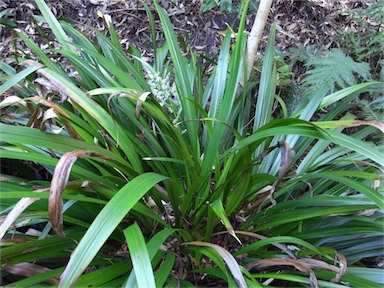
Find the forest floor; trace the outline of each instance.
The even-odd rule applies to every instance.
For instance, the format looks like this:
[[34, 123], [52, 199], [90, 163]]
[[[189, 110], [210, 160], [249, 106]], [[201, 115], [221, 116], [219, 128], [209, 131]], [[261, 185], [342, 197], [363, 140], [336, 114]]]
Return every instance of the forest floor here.
[[[319, 48], [331, 48], [340, 46], [337, 36], [346, 31], [355, 31], [359, 29], [348, 13], [348, 9], [364, 8], [376, 2], [375, 0], [305, 0], [301, 1], [289, 0], [276, 0], [273, 4], [266, 29], [268, 31], [271, 24], [276, 22], [278, 30], [276, 40], [277, 49], [286, 52], [293, 47], [314, 45]], [[110, 16], [115, 27], [121, 37], [123, 45], [132, 45], [139, 49], [145, 57], [152, 57], [150, 30], [148, 18], [141, 0], [46, 0], [57, 18], [73, 21], [73, 25], [79, 29], [90, 33], [89, 26], [102, 30], [106, 29], [102, 15]], [[177, 34], [182, 35], [185, 42], [185, 51], [192, 49], [208, 57], [213, 57], [218, 55], [224, 34], [230, 25], [236, 31], [239, 20], [239, 9], [241, 1], [232, 1], [232, 11], [221, 11], [218, 4], [204, 13], [201, 9], [201, 2], [205, 3], [209, 1], [191, 0], [173, 0], [167, 1], [159, 0], [161, 6], [166, 9]], [[22, 29], [33, 38], [43, 26], [32, 16], [40, 14], [34, 0], [0, 0], [0, 8], [9, 8], [17, 28]], [[0, 26], [0, 58], [11, 60], [16, 47], [25, 47], [20, 43], [14, 44], [14, 34], [8, 29]], [[251, 1], [246, 27], [249, 32], [257, 10], [256, 1]], [[156, 19], [157, 40], [161, 43], [163, 39], [162, 29], [159, 21]], [[151, 0], [145, 0], [152, 11], [156, 12]], [[268, 33], [265, 33], [261, 46], [261, 51], [266, 41]], [[41, 47], [46, 44], [41, 40]]]

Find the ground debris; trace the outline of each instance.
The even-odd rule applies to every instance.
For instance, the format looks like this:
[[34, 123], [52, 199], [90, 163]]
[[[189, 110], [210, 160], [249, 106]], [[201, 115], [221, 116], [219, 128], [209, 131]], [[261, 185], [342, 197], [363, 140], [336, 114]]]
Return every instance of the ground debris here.
[[[283, 51], [288, 51], [292, 47], [296, 47], [299, 43], [305, 47], [313, 44], [319, 47], [337, 47], [336, 38], [342, 31], [357, 29], [352, 20], [345, 11], [355, 8], [363, 8], [378, 2], [374, 0], [338, 0], [333, 1], [325, 0], [309, 0], [305, 1], [285, 0], [276, 0], [273, 4], [268, 21], [267, 33], [271, 24], [275, 21], [278, 30], [276, 42], [277, 48]], [[134, 0], [46, 0], [56, 18], [70, 20], [76, 28], [92, 36], [89, 26], [101, 31], [107, 31], [101, 15], [109, 15], [116, 29], [122, 40], [123, 48], [133, 45], [141, 51], [145, 57], [153, 57], [148, 18], [142, 1]], [[164, 1], [160, 0], [160, 4], [167, 12], [174, 27], [175, 32], [183, 37], [186, 45], [185, 52], [191, 48], [201, 54], [211, 57], [217, 56], [220, 49], [223, 36], [230, 26], [236, 31], [239, 20], [237, 8], [234, 8], [231, 12], [221, 11], [219, 6], [201, 14], [201, 0], [178, 0]], [[17, 28], [21, 29], [30, 37], [43, 45], [43, 41], [39, 39], [38, 33], [40, 28], [44, 29], [45, 25], [35, 20], [34, 15], [39, 15], [40, 13], [34, 1], [30, 0], [10, 1], [11, 0], [0, 1], [0, 6], [8, 9]], [[13, 44], [14, 34], [9, 28], [0, 26], [1, 37], [0, 57], [11, 63], [15, 53]], [[156, 39], [161, 44], [164, 40], [160, 22], [156, 16]], [[257, 9], [252, 8], [248, 13], [246, 29], [250, 30]], [[26, 47], [18, 39], [16, 47], [28, 54]], [[155, 16], [156, 12], [151, 0], [146, 1]], [[260, 46], [261, 50], [265, 45], [267, 36], [265, 36]], [[238, 7], [238, 1], [233, 1], [233, 7]]]

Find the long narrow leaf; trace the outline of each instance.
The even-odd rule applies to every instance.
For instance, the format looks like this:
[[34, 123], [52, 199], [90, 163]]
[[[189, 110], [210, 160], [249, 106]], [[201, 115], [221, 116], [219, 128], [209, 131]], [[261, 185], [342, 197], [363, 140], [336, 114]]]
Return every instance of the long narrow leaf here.
[[139, 227], [136, 222], [130, 226], [124, 230], [124, 234], [126, 238], [132, 261], [134, 270], [136, 277], [137, 283], [139, 287], [151, 287], [156, 288], [155, 283], [154, 276], [148, 251], [145, 240]]
[[199, 241], [196, 241], [192, 242], [184, 243], [184, 245], [193, 245], [197, 246], [210, 247], [217, 251], [223, 259], [228, 266], [238, 286], [238, 287], [243, 288], [247, 287], [244, 277], [242, 273], [238, 264], [233, 256], [226, 250], [220, 246], [215, 244], [204, 242]]
[[29, 75], [36, 71], [37, 70], [42, 67], [42, 65], [38, 63], [37, 63], [33, 65], [29, 67], [28, 67], [20, 72], [13, 76], [7, 81], [2, 85], [0, 87], [0, 95], [4, 94], [7, 90], [11, 88], [19, 82], [24, 79]]
[[[162, 230], [155, 235], [149, 240], [147, 244], [148, 254], [151, 261], [153, 260], [153, 259], [156, 255], [157, 254], [160, 247], [166, 239], [171, 234], [177, 230], [174, 229], [164, 229], [166, 230]], [[131, 287], [136, 287], [137, 285], [137, 280], [135, 275], [135, 271], [131, 271], [131, 274], [126, 282], [126, 286]], [[169, 275], [162, 275], [162, 279], [166, 279]], [[156, 284], [157, 284], [158, 280], [158, 276], [156, 278]], [[157, 285], [155, 286], [158, 287], [162, 287], [162, 285]], [[156, 276], [159, 274], [157, 273], [156, 272]]]
[[272, 109], [272, 105], [274, 100], [274, 96], [276, 87], [276, 83], [272, 83], [271, 80], [273, 71], [275, 48], [274, 50], [275, 42], [275, 36], [276, 26], [272, 25], [270, 33], [268, 40], [267, 52], [263, 59], [263, 64], [261, 77], [260, 81], [260, 85], [257, 97], [257, 101], [255, 115], [255, 119], [253, 129], [255, 131], [270, 121], [271, 117]]
[[66, 33], [65, 32], [52, 12], [44, 1], [45, 0], [36, 0], [36, 3], [49, 25], [56, 38], [60, 43], [62, 46], [69, 50], [73, 50], [70, 45], [70, 40]]
[[98, 121], [111, 136], [121, 147], [125, 152], [127, 158], [131, 161], [132, 165], [138, 172], [142, 172], [142, 165], [138, 156], [135, 152], [135, 147], [122, 128], [117, 123], [113, 121], [112, 116], [95, 102], [94, 100], [89, 98], [84, 92], [62, 76], [48, 69], [44, 68], [37, 72], [49, 80], [60, 93], [63, 93], [69, 97], [86, 111], [97, 121]]
[[60, 287], [69, 287], [74, 284], [76, 280], [86, 268], [91, 261], [108, 238], [120, 222], [138, 201], [157, 183], [166, 179], [166, 177], [153, 173], [146, 173], [135, 178], [121, 189], [116, 194], [103, 209], [98, 215], [84, 236], [71, 256], [70, 260], [64, 272], [61, 277]]
[[193, 82], [190, 81], [187, 70], [189, 69], [186, 58], [182, 56], [180, 47], [177, 42], [176, 36], [169, 19], [164, 9], [159, 6], [158, 1], [154, 1], [157, 10], [161, 21], [165, 36], [175, 70], [177, 88], [178, 88], [182, 105], [186, 120], [189, 120], [186, 124], [187, 128], [187, 134], [190, 140], [190, 145], [192, 146], [193, 156], [195, 157], [200, 155], [199, 150], [199, 144], [197, 136], [198, 134], [198, 112], [195, 106], [191, 85]]

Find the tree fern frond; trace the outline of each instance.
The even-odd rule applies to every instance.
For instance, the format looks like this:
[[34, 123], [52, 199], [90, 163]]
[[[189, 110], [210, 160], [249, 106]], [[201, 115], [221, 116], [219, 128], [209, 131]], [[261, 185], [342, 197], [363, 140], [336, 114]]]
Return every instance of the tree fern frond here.
[[310, 69], [305, 73], [305, 77], [302, 83], [304, 86], [313, 88], [317, 90], [316, 87], [322, 85], [326, 85], [329, 89], [331, 91], [338, 87], [343, 88], [356, 84], [359, 77], [365, 80], [370, 80], [372, 77], [370, 71], [369, 63], [363, 63], [355, 62], [351, 57], [347, 56], [339, 49], [335, 48], [320, 54], [320, 56], [307, 62], [305, 66]]
[[301, 63], [305, 63], [311, 59], [316, 58], [319, 53], [319, 48], [315, 45], [311, 44], [313, 45], [304, 46], [300, 44], [296, 47], [290, 48], [289, 51], [289, 57], [290, 61], [289, 64], [292, 68], [297, 62]]
[[359, 104], [363, 111], [365, 119], [378, 121], [383, 123], [384, 119], [384, 96], [381, 96], [377, 98], [369, 102], [370, 101], [362, 100]]
[[360, 8], [348, 10], [346, 12], [348, 13], [355, 19], [365, 20], [365, 18], [368, 18], [378, 23], [379, 24], [383, 24], [384, 22], [384, 2], [378, 1], [380, 2], [375, 3], [364, 9], [365, 8]]

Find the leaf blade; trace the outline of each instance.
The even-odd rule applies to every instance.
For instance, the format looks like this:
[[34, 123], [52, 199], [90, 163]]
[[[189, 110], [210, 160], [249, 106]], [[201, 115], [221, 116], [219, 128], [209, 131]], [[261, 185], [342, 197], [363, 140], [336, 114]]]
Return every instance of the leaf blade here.
[[98, 215], [86, 233], [73, 253], [67, 266], [61, 277], [60, 287], [69, 287], [74, 284], [74, 283], [94, 257], [113, 231], [124, 217], [141, 198], [157, 183], [166, 179], [166, 177], [155, 173], [146, 173], [135, 178], [116, 193], [116, 194], [103, 209]]
[[128, 248], [130, 252], [138, 287], [156, 287], [150, 258], [146, 244], [142, 233], [136, 222], [124, 230], [124, 234], [128, 244]]

